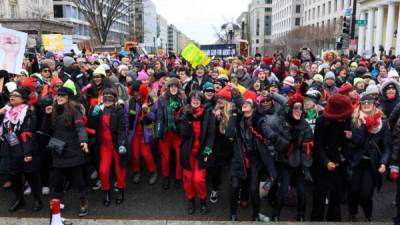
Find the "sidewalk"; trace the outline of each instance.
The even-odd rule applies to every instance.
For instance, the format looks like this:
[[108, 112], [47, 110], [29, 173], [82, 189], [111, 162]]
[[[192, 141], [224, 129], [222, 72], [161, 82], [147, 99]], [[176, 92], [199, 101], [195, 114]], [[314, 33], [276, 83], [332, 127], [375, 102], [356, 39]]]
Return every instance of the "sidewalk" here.
[[[239, 222], [217, 221], [219, 222], [209, 221], [182, 221], [154, 220], [156, 221], [148, 220], [101, 220], [81, 219], [83, 220], [76, 219], [72, 219], [73, 225], [185, 225], [189, 224], [194, 225], [226, 225], [249, 224], [262, 224], [260, 223], [249, 222], [247, 221]], [[45, 225], [49, 224], [49, 219], [37, 218], [22, 218], [0, 217], [0, 225]], [[277, 223], [268, 223], [266, 224], [287, 225], [350, 225], [363, 225], [367, 224], [376, 225], [391, 225], [394, 223], [388, 222], [380, 222], [368, 223], [364, 222], [354, 223], [345, 222], [341, 223], [319, 222], [306, 222], [302, 223], [290, 222], [279, 222]]]

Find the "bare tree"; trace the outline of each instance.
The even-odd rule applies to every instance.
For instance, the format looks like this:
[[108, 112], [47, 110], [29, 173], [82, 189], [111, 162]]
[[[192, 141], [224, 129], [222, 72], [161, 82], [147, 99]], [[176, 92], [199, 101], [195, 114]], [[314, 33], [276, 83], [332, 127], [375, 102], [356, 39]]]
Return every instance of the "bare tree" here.
[[37, 4], [30, 3], [27, 7], [29, 11], [27, 12], [31, 12], [32, 15], [27, 15], [27, 16], [36, 20], [34, 23], [30, 23], [34, 28], [37, 32], [36, 39], [35, 37], [36, 43], [36, 45], [39, 51], [42, 45], [42, 41], [41, 37], [43, 32], [43, 26], [46, 19], [50, 19], [51, 15], [52, 12], [47, 8]]
[[108, 35], [112, 26], [116, 21], [124, 16], [129, 16], [134, 10], [134, 4], [143, 2], [139, 0], [70, 0], [76, 5], [79, 10], [84, 16], [88, 23], [90, 24], [92, 32], [95, 36], [98, 41], [101, 45], [105, 45], [107, 40]]

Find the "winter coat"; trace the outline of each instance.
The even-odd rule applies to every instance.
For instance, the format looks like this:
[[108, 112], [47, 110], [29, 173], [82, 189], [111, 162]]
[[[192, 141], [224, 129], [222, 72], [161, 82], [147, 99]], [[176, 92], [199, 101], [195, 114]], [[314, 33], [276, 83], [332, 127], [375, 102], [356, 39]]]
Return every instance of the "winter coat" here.
[[[8, 133], [6, 129], [3, 124], [3, 132], [0, 149], [0, 173], [7, 174], [14, 174], [24, 172], [32, 172], [37, 171], [40, 167], [40, 154], [35, 141], [36, 133], [35, 135], [36, 120], [35, 113], [28, 109], [22, 125], [20, 129], [15, 132], [18, 138], [19, 144], [13, 147], [10, 146], [6, 140], [5, 135]], [[28, 163], [24, 162], [24, 156], [32, 156], [32, 161]], [[23, 136], [27, 137], [24, 142]]]
[[54, 122], [53, 120], [52, 122], [51, 115], [46, 115], [43, 121], [42, 130], [47, 133], [56, 138], [66, 143], [65, 148], [61, 154], [52, 151], [53, 167], [58, 168], [66, 168], [78, 166], [85, 164], [85, 154], [82, 149], [80, 145], [82, 143], [88, 143], [88, 136], [84, 125], [81, 111], [75, 106], [73, 113], [72, 125], [65, 124], [64, 115], [64, 108], [57, 109], [57, 108], [52, 109], [58, 111]]
[[[158, 101], [158, 105], [155, 129], [155, 134], [157, 138], [162, 139], [164, 138], [166, 133], [168, 130], [168, 124], [167, 117], [168, 119], [167, 112], [168, 103], [169, 99], [166, 95], [164, 96], [160, 96], [159, 100]], [[186, 103], [186, 99], [184, 98], [179, 98], [179, 102], [180, 101], [183, 107]], [[179, 127], [177, 123], [176, 125], [177, 129]]]
[[150, 144], [154, 143], [153, 142], [154, 123], [156, 122], [157, 104], [154, 104], [151, 98], [149, 96], [148, 101], [148, 107], [151, 109], [145, 114], [144, 118], [140, 119], [140, 117], [142, 113], [142, 106], [133, 98], [132, 97], [129, 101], [128, 125], [129, 136], [128, 139], [130, 144], [135, 134], [136, 128], [139, 122], [142, 126], [143, 132], [143, 143]]
[[[213, 149], [214, 145], [215, 135], [215, 124], [216, 126], [215, 117], [211, 108], [205, 108], [201, 118], [197, 119], [200, 120], [200, 143], [199, 152], [197, 155], [197, 160], [199, 160], [199, 168], [203, 169], [210, 167], [212, 160], [211, 158], [215, 156], [211, 153], [209, 157], [208, 155], [206, 162], [203, 153], [206, 147]], [[192, 123], [195, 119], [191, 113], [185, 112], [182, 117], [182, 120], [180, 124], [180, 133], [182, 138], [182, 142], [180, 146], [180, 156], [182, 168], [187, 170], [191, 170], [190, 157], [195, 138], [193, 130], [193, 125]]]
[[244, 77], [238, 78], [238, 83], [243, 86], [247, 89], [251, 89], [253, 81], [252, 83], [252, 81], [251, 76], [247, 73], [246, 73], [242, 76]]
[[203, 85], [207, 82], [211, 82], [212, 84], [212, 81], [209, 75], [208, 74], [204, 74], [201, 80], [200, 82], [200, 80], [196, 75], [195, 73], [192, 77], [192, 81], [193, 87], [192, 89], [196, 89], [197, 90], [202, 91]]
[[384, 96], [380, 96], [379, 101], [380, 108], [381, 108], [385, 115], [385, 116], [389, 117], [397, 104], [400, 102], [400, 97], [398, 96], [394, 99], [393, 100], [389, 100]]
[[[363, 158], [368, 157], [371, 162], [371, 167], [374, 172], [374, 177], [376, 181], [381, 181], [381, 175], [378, 173], [378, 169], [382, 163], [387, 166], [392, 152], [392, 141], [391, 132], [388, 125], [388, 121], [382, 121], [382, 128], [377, 134], [369, 133], [367, 127], [363, 124], [357, 128], [353, 126], [352, 129], [352, 137], [351, 142], [354, 146], [350, 150], [348, 154], [349, 156], [349, 161], [352, 167], [357, 167]], [[381, 183], [382, 182], [377, 182], [379, 188]]]
[[331, 171], [328, 171], [327, 166], [328, 162], [332, 162], [339, 165], [338, 168], [345, 168], [347, 165], [347, 158], [348, 160], [347, 152], [349, 145], [349, 140], [345, 136], [344, 131], [346, 130], [351, 131], [351, 120], [349, 119], [343, 122], [339, 122], [330, 120], [323, 116], [319, 116], [316, 122], [314, 133], [314, 138], [313, 159], [314, 157], [313, 169], [314, 177], [319, 178], [323, 181], [327, 181], [329, 183], [334, 175]]
[[[126, 147], [128, 150], [127, 133], [127, 129], [126, 114], [124, 106], [125, 105], [117, 104], [112, 107], [110, 114], [110, 119], [109, 126], [112, 140], [113, 144], [115, 150], [118, 151], [119, 147], [122, 146]], [[93, 116], [93, 108], [89, 112], [88, 127], [96, 130], [95, 141], [94, 149], [90, 150], [95, 151], [100, 155], [101, 133], [103, 111], [100, 111], [99, 115]], [[128, 157], [127, 153], [122, 155], [119, 155], [120, 159], [120, 165], [125, 166], [128, 161]]]
[[80, 89], [87, 85], [88, 81], [88, 80], [85, 74], [83, 73], [79, 69], [77, 70], [73, 70], [70, 68], [62, 67], [62, 68], [59, 73], [59, 77], [63, 82], [64, 83], [69, 79], [71, 79], [79, 88]]
[[[243, 150], [248, 142], [251, 142], [253, 154], [261, 156], [259, 158], [253, 158], [254, 166], [258, 169], [266, 168], [269, 175], [273, 178], [277, 178], [277, 173], [274, 160], [274, 153], [267, 143], [255, 137], [249, 130], [246, 124], [246, 118], [239, 114], [233, 114], [229, 120], [226, 136], [234, 140], [233, 147], [233, 152], [230, 172], [232, 177], [237, 177], [241, 179], [246, 179], [248, 175], [246, 168], [246, 159]], [[262, 116], [257, 114], [253, 116], [252, 121], [253, 127], [260, 136], [264, 137], [268, 137], [267, 133], [270, 132], [268, 125], [262, 118]], [[233, 99], [237, 108], [241, 109], [243, 102], [241, 95], [235, 96], [233, 95]], [[246, 136], [250, 136], [250, 138], [246, 138]], [[268, 139], [264, 140], [268, 142]]]

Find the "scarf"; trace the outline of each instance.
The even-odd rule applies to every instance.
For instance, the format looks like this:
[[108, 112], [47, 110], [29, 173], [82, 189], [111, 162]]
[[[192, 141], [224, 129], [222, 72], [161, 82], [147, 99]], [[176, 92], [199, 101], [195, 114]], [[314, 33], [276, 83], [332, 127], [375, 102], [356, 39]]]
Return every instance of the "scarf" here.
[[173, 131], [177, 131], [177, 128], [175, 122], [175, 113], [177, 109], [181, 107], [181, 102], [177, 99], [173, 97], [172, 96], [169, 100], [167, 107], [167, 126], [169, 130]]
[[379, 132], [381, 130], [382, 126], [382, 122], [381, 115], [382, 117], [381, 113], [378, 112], [373, 115], [365, 115], [364, 118], [365, 122], [365, 126], [367, 127], [369, 133], [375, 134]]
[[193, 117], [196, 119], [200, 118], [202, 115], [204, 111], [204, 108], [200, 106], [200, 107], [194, 109], [193, 112]]
[[7, 110], [2, 124], [0, 128], [0, 136], [3, 135], [3, 127], [8, 128], [6, 129], [11, 129], [11, 125], [14, 125], [13, 130], [14, 132], [19, 131], [24, 121], [27, 111], [29, 107], [25, 104], [21, 104], [21, 105], [13, 107], [8, 106], [6, 110]]
[[316, 110], [312, 109], [307, 109], [306, 112], [306, 119], [308, 120], [312, 120], [316, 119], [317, 115], [317, 114]]

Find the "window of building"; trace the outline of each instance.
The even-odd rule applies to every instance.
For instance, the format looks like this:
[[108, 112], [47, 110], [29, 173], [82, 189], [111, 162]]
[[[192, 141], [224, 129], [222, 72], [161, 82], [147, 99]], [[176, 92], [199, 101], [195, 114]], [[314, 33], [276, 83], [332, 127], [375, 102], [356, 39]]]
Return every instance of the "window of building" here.
[[272, 8], [270, 7], [266, 7], [265, 10], [265, 12], [272, 12]]
[[300, 20], [301, 22], [300, 18], [295, 18], [295, 26], [300, 26]]
[[328, 4], [328, 14], [332, 13], [331, 12], [331, 1], [329, 1]]
[[300, 13], [301, 11], [301, 5], [296, 5], [295, 11], [296, 13]]
[[318, 6], [317, 14], [317, 18], [320, 17], [320, 6]]
[[315, 8], [313, 8], [312, 18], [315, 19]]
[[11, 18], [16, 18], [18, 16], [17, 11], [17, 5], [13, 4], [11, 5], [10, 6], [10, 10]]
[[338, 4], [337, 0], [334, 0], [334, 9], [335, 13], [338, 9], [337, 3]]
[[4, 10], [5, 11], [4, 7], [5, 5], [4, 0], [0, 0], [0, 18], [5, 17], [4, 13], [5, 14]]
[[326, 5], [324, 3], [322, 6], [322, 16], [326, 15], [325, 14], [325, 9]]
[[265, 0], [265, 4], [272, 4], [272, 0]]
[[256, 20], [256, 34], [257, 36], [260, 35], [260, 20], [258, 17]]
[[256, 44], [260, 43], [259, 42], [259, 39], [256, 39]]
[[54, 13], [54, 17], [57, 18], [63, 18], [64, 16], [63, 17], [63, 12], [62, 5], [54, 5], [53, 7]]
[[271, 35], [271, 16], [265, 16], [264, 21], [264, 35]]

